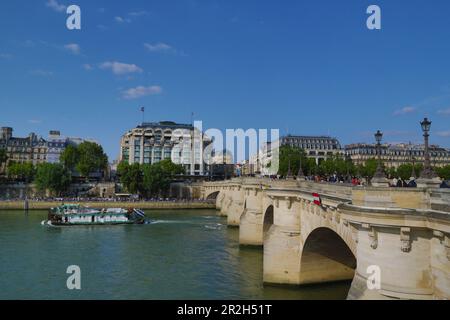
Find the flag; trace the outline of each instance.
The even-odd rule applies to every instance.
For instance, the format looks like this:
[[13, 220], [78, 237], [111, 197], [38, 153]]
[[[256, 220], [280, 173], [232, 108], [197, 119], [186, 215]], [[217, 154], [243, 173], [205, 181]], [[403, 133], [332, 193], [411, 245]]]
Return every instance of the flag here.
[[141, 112], [145, 112], [145, 107], [142, 106], [141, 108]]
[[314, 204], [318, 205], [319, 206], [323, 205], [322, 204], [321, 198], [319, 194], [317, 193], [313, 193], [312, 196], [313, 196], [313, 200]]

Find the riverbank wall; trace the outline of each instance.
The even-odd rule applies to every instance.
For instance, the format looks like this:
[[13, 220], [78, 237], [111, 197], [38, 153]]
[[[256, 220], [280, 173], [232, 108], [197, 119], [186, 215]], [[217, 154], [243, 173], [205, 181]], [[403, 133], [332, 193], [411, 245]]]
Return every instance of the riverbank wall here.
[[[106, 202], [76, 202], [78, 204], [89, 207], [96, 208], [136, 208], [143, 209], [166, 210], [175, 210], [198, 209], [215, 209], [215, 203], [205, 202], [172, 202], [168, 201], [152, 202]], [[47, 210], [54, 207], [60, 206], [63, 203], [60, 201], [30, 201], [28, 203], [28, 210]], [[25, 206], [25, 201], [0, 201], [0, 210], [24, 210]], [[74, 202], [64, 202], [65, 204], [76, 203]]]

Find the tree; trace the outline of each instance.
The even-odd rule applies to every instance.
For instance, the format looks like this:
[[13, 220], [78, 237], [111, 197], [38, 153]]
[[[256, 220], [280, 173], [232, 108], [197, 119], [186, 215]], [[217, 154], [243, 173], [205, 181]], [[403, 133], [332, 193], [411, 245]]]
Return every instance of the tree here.
[[10, 162], [9, 167], [8, 165], [7, 172], [8, 178], [18, 181], [29, 183], [33, 180], [35, 173], [35, 168], [32, 163], [20, 163]]
[[135, 194], [141, 193], [143, 189], [143, 174], [140, 165], [137, 163], [130, 165], [126, 162], [122, 162], [118, 165], [118, 169], [117, 171], [121, 182], [128, 191], [129, 192]]
[[439, 177], [445, 180], [450, 180], [450, 165], [447, 165], [447, 166], [440, 168], [436, 168], [436, 171]]
[[77, 147], [78, 157], [79, 157], [75, 167], [78, 172], [87, 179], [88, 179], [91, 173], [101, 170], [105, 170], [108, 163], [108, 159], [101, 146], [95, 143], [86, 141], [82, 143]]
[[43, 191], [48, 190], [59, 195], [63, 192], [67, 190], [70, 185], [71, 181], [71, 176], [70, 171], [61, 164], [56, 164], [44, 163], [37, 166], [36, 175], [34, 182], [39, 190]]
[[358, 170], [360, 174], [362, 177], [366, 177], [370, 179], [373, 177], [376, 171], [376, 169], [378, 165], [378, 160], [373, 158], [372, 159], [368, 159], [365, 163], [365, 165], [362, 165], [358, 166]]
[[173, 179], [175, 175], [185, 174], [185, 169], [182, 165], [173, 163], [170, 159], [166, 159], [161, 161], [156, 165], [160, 165], [167, 174], [169, 174], [170, 178]]
[[[413, 165], [410, 163], [406, 164], [403, 164], [398, 167], [395, 171], [392, 176], [396, 178], [400, 178], [403, 180], [409, 180], [411, 177], [413, 169]], [[415, 164], [414, 168], [415, 168], [416, 178], [419, 177], [423, 167], [421, 164]], [[392, 172], [389, 173], [392, 174]]]
[[318, 166], [315, 159], [313, 158], [308, 158], [304, 166], [302, 161], [302, 166], [304, 174], [309, 175], [314, 175], [318, 173]]
[[176, 175], [182, 174], [186, 173], [184, 167], [181, 165], [174, 164], [169, 158], [160, 162], [151, 165], [149, 164], [140, 165], [137, 163], [130, 165], [126, 162], [122, 162], [118, 165], [117, 172], [121, 182], [130, 193], [139, 194], [149, 197], [154, 196], [158, 196], [166, 193], [170, 188], [170, 184]]
[[143, 192], [147, 197], [164, 195], [170, 190], [170, 184], [177, 175], [186, 173], [184, 167], [181, 165], [174, 164], [169, 158], [160, 162], [156, 163], [152, 165], [145, 165], [142, 167], [143, 175]]
[[62, 153], [61, 152], [60, 159], [61, 163], [63, 163], [66, 168], [70, 170], [74, 170], [79, 160], [79, 155], [78, 148], [74, 145], [68, 145]]
[[291, 174], [296, 176], [299, 170], [300, 159], [302, 163], [302, 168], [304, 173], [308, 171], [308, 167], [309, 163], [306, 157], [306, 155], [303, 149], [297, 147], [293, 147], [286, 145], [279, 147], [279, 169], [278, 174], [283, 176], [287, 176], [290, 161]]

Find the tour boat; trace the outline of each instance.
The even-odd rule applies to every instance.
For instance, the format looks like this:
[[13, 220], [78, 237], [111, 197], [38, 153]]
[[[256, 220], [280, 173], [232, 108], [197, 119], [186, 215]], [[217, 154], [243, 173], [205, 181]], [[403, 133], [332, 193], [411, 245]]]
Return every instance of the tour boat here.
[[84, 225], [109, 225], [132, 224], [141, 224], [145, 223], [145, 215], [143, 211], [138, 209], [128, 209], [128, 210], [119, 208], [103, 209], [95, 209], [82, 206], [78, 204], [65, 204], [58, 207], [50, 209], [48, 216], [48, 223], [52, 225], [61, 226]]

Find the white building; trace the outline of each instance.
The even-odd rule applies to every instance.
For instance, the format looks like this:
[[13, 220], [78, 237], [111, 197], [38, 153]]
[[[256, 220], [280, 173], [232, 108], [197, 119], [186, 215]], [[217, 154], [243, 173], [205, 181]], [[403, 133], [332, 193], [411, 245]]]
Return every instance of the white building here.
[[171, 159], [173, 163], [183, 165], [187, 174], [194, 175], [205, 175], [208, 167], [204, 164], [203, 157], [204, 148], [212, 142], [205, 135], [192, 125], [184, 124], [179, 124], [169, 121], [155, 123], [145, 123], [130, 130], [122, 136], [121, 143], [121, 147], [119, 160], [128, 162], [130, 164], [136, 163], [143, 164], [153, 164], [165, 159]]

